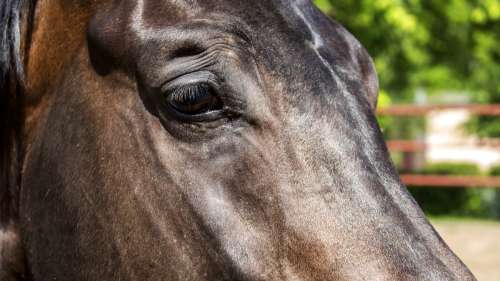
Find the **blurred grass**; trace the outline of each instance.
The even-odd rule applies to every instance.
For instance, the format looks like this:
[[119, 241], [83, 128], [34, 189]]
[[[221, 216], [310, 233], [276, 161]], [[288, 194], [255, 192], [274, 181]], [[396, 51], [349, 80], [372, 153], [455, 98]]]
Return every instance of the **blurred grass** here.
[[500, 222], [491, 220], [480, 220], [466, 217], [444, 216], [434, 216], [429, 219], [444, 240], [455, 253], [470, 269], [479, 281], [500, 281]]

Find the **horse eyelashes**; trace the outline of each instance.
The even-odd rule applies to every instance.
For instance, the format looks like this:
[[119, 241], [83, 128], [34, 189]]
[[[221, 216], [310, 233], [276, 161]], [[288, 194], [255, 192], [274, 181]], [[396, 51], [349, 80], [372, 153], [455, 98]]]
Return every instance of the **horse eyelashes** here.
[[176, 88], [172, 91], [172, 98], [173, 98], [180, 102], [194, 102], [200, 98], [202, 98], [207, 95], [208, 95], [211, 90], [209, 85], [203, 83], [199, 83], [199, 84], [180, 86]]
[[206, 83], [197, 83], [195, 84], [191, 84], [178, 86], [166, 92], [165, 97], [167, 104], [180, 113], [191, 115], [199, 115], [211, 111], [221, 109], [222, 105], [220, 101], [212, 87]]

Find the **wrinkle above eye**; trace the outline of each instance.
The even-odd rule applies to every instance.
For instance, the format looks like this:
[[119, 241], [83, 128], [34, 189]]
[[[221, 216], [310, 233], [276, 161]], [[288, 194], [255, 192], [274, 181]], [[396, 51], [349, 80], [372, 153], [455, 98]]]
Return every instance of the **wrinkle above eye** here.
[[176, 58], [165, 64], [157, 73], [154, 78], [152, 85], [155, 88], [162, 84], [166, 81], [172, 81], [180, 77], [188, 75], [189, 73], [200, 72], [207, 72], [205, 71], [200, 71], [201, 69], [205, 69], [211, 66], [216, 63], [215, 54], [211, 53], [208, 55], [203, 55], [201, 54], [194, 57], [184, 57]]
[[[149, 60], [141, 62], [140, 73], [144, 74], [143, 78], [147, 84], [154, 88], [160, 87], [164, 82], [173, 80], [188, 73], [201, 71], [208, 69], [215, 69], [220, 68], [228, 63], [240, 65], [245, 56], [244, 52], [247, 52], [237, 44], [231, 44], [231, 40], [214, 40], [214, 42], [207, 44], [201, 52], [200, 46], [192, 47], [192, 48], [184, 46], [182, 48], [172, 51], [171, 55], [167, 56], [160, 55], [158, 56], [147, 56]], [[189, 56], [170, 56], [174, 54]]]
[[219, 87], [218, 77], [214, 73], [205, 70], [188, 72], [179, 70], [182, 74], [171, 79], [166, 81], [160, 88], [162, 92], [166, 92], [170, 90], [188, 85], [192, 85], [196, 84], [203, 83], [207, 84], [211, 86], [217, 91]]

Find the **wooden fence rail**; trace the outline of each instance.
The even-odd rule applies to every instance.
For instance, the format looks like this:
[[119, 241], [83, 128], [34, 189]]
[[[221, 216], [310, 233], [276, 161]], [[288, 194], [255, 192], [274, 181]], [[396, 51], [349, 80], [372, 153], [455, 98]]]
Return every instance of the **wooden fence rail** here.
[[422, 141], [402, 140], [391, 140], [385, 141], [390, 151], [405, 152], [417, 152], [424, 151], [431, 146], [434, 148], [438, 147], [440, 148], [445, 147], [468, 146], [473, 145], [479, 147], [485, 147], [499, 149], [500, 151], [500, 139], [479, 139], [473, 142], [454, 142], [438, 143], [434, 143], [430, 144]]
[[466, 110], [475, 115], [492, 116], [500, 116], [500, 104], [491, 104], [487, 105], [473, 104], [469, 104], [465, 105], [395, 105], [379, 109], [377, 113], [380, 116], [422, 116], [434, 111], [451, 110]]
[[[426, 187], [427, 186], [450, 188], [467, 187], [466, 188], [500, 188], [500, 177], [474, 176], [436, 175], [404, 174], [400, 176], [405, 185]], [[500, 116], [500, 104], [478, 105], [480, 104], [470, 104], [466, 105], [395, 105], [388, 107], [379, 109], [376, 115], [383, 116], [404, 116], [413, 117], [424, 116], [435, 111], [452, 110], [465, 110], [473, 115], [488, 116]], [[390, 140], [386, 142], [389, 150], [394, 151], [411, 153], [423, 151], [427, 149], [429, 144], [421, 141], [405, 140]], [[500, 139], [484, 139], [478, 141], [473, 145], [493, 147], [500, 149]], [[461, 145], [457, 143], [455, 144], [439, 144], [439, 146]]]
[[459, 187], [476, 188], [500, 188], [500, 177], [473, 176], [469, 176], [429, 175], [420, 175], [404, 174], [400, 176], [402, 180], [406, 185], [415, 186], [421, 186], [446, 187], [455, 188]]

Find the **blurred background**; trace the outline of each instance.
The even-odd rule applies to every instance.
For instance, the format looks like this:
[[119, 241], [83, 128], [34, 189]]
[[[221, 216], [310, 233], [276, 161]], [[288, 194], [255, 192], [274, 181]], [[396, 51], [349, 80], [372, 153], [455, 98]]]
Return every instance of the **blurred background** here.
[[324, 12], [341, 23], [362, 42], [373, 58], [379, 75], [380, 92], [378, 117], [393, 159], [409, 189], [436, 228], [451, 247], [469, 267], [480, 281], [500, 281], [500, 0], [314, 0], [318, 7]]

